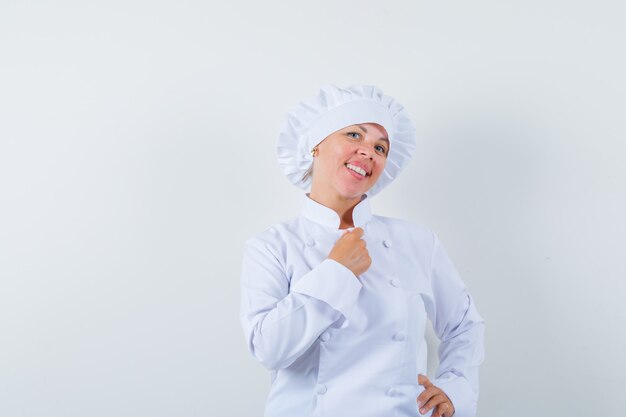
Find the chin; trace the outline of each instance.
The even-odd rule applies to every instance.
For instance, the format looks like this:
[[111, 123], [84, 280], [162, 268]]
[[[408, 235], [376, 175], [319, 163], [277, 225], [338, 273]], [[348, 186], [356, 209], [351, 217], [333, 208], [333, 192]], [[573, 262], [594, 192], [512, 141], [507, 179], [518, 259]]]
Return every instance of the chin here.
[[355, 188], [346, 188], [344, 187], [343, 189], [339, 188], [338, 192], [343, 198], [348, 199], [354, 199], [359, 198], [364, 194], [368, 192], [370, 188], [361, 188], [363, 187]]

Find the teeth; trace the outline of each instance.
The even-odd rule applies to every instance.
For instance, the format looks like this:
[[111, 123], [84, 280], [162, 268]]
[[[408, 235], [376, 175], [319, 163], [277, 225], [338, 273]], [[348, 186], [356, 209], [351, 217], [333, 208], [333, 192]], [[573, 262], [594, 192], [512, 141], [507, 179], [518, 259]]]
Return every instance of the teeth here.
[[367, 174], [365, 170], [359, 167], [355, 166], [351, 164], [346, 164], [346, 167], [358, 173], [363, 176], [366, 176]]

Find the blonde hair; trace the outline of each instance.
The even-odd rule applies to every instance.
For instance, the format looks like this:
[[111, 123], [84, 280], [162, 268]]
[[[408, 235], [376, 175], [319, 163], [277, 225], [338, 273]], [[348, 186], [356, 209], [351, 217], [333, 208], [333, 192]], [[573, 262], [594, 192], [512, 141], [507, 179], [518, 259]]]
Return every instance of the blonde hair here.
[[[313, 171], [313, 163], [312, 161], [310, 166], [307, 170], [302, 177], [302, 182], [306, 183], [311, 177], [312, 179]], [[318, 152], [318, 144], [310, 152], [312, 157], [314, 158], [316, 153]]]
[[310, 166], [304, 174], [301, 181], [306, 182], [311, 178], [312, 180], [313, 170], [313, 164], [312, 162]]

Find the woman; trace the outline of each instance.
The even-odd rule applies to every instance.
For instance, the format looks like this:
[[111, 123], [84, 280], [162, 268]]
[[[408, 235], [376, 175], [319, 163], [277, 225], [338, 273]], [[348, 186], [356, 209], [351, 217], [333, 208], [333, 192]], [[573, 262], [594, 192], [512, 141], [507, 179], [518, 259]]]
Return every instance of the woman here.
[[[245, 243], [242, 278], [241, 320], [250, 351], [272, 373], [272, 384], [265, 412], [266, 417], [344, 416], [373, 417], [429, 415], [437, 417], [475, 416], [478, 394], [478, 367], [483, 357], [483, 323], [468, 292], [436, 236], [426, 228], [395, 219], [376, 216], [370, 212], [369, 198], [391, 182], [409, 160], [415, 147], [415, 131], [403, 107], [378, 89], [370, 86], [354, 86], [344, 89], [325, 85], [316, 97], [302, 102], [290, 113], [278, 139], [278, 158], [287, 176], [295, 185], [311, 191], [305, 196], [303, 212], [293, 220], [278, 224]], [[432, 382], [425, 376], [427, 355], [424, 335], [427, 318], [431, 320], [436, 333], [441, 340], [439, 351], [440, 365]]]

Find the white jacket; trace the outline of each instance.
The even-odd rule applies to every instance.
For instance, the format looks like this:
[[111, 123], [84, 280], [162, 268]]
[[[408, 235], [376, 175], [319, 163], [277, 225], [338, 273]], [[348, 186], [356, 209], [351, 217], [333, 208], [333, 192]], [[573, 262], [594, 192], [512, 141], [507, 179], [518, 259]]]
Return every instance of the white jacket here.
[[430, 319], [441, 342], [439, 350], [440, 365], [432, 382], [448, 395], [456, 409], [455, 417], [475, 416], [478, 396], [478, 367], [483, 359], [483, 323], [465, 286], [436, 236], [428, 229], [399, 220], [372, 215], [368, 198], [363, 199], [353, 210], [354, 225], [364, 229], [364, 238], [372, 261], [371, 267], [358, 278], [347, 268], [327, 257], [336, 240], [341, 236], [339, 217], [334, 211], [306, 197], [303, 212], [293, 220], [276, 225], [245, 243], [242, 272], [241, 321], [251, 354], [273, 373], [265, 417], [394, 417], [419, 415], [416, 399], [423, 388], [417, 384], [417, 374], [426, 374], [427, 346], [424, 338], [426, 319]]

